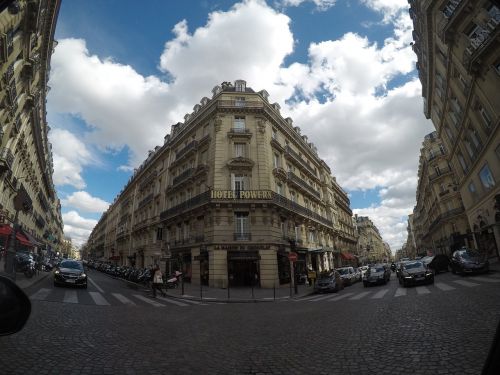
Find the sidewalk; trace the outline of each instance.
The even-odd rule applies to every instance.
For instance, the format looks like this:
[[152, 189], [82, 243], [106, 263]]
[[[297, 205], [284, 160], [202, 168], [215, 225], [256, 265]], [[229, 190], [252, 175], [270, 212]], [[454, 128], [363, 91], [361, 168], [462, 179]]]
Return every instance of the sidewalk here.
[[302, 285], [298, 285], [298, 292], [296, 295], [293, 289], [291, 292], [289, 284], [270, 289], [245, 287], [232, 287], [228, 289], [215, 288], [204, 285], [202, 286], [189, 283], [184, 283], [184, 295], [182, 292], [182, 283], [176, 288], [166, 289], [167, 295], [176, 298], [210, 302], [267, 302], [280, 301], [300, 298], [309, 295], [313, 293], [313, 286]]
[[[26, 289], [49, 276], [52, 272], [41, 271], [37, 271], [35, 275], [28, 279], [23, 273], [17, 272], [15, 276], [15, 282], [21, 289]], [[5, 273], [4, 268], [4, 258], [0, 262], [0, 276], [4, 276], [12, 279], [12, 275]]]

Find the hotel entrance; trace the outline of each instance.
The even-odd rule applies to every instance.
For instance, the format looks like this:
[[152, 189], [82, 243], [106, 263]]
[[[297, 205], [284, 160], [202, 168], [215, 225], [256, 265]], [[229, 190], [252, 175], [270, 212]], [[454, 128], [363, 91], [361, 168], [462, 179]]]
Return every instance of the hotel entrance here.
[[260, 257], [257, 252], [242, 252], [232, 251], [227, 254], [228, 274], [229, 283], [230, 287], [252, 286], [259, 286], [260, 272]]

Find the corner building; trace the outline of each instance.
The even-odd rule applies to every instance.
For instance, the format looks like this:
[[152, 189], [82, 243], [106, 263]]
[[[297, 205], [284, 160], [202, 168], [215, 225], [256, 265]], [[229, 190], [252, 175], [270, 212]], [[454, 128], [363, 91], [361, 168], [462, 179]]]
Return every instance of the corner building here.
[[410, 13], [414, 26], [414, 50], [418, 58], [417, 67], [422, 85], [422, 95], [424, 99], [424, 115], [431, 119], [436, 129], [437, 137], [441, 139], [448, 152], [447, 158], [453, 171], [468, 222], [467, 236], [472, 236], [474, 247], [489, 257], [500, 259], [500, 134], [499, 130], [500, 114], [500, 6], [498, 1], [482, 0], [460, 0], [422, 1], [410, 0]]
[[[142, 267], [159, 261], [168, 273], [182, 268], [186, 279], [194, 283], [200, 282], [216, 287], [255, 285], [271, 288], [290, 281], [290, 266], [287, 254], [294, 250], [299, 256], [294, 268], [299, 274], [311, 270], [322, 271], [337, 267], [341, 249], [334, 249], [334, 243], [338, 241], [335, 192], [338, 186], [328, 166], [319, 158], [316, 148], [293, 122], [291, 118], [282, 118], [278, 103], [270, 104], [266, 90], [257, 92], [246, 86], [246, 81], [239, 80], [231, 84], [226, 82], [214, 88], [212, 98], [205, 97], [184, 118], [185, 122], [173, 125], [162, 146], [155, 149], [137, 171], [98, 224], [107, 228], [95, 228], [88, 242], [89, 253]], [[112, 256], [107, 247], [114, 251]]]

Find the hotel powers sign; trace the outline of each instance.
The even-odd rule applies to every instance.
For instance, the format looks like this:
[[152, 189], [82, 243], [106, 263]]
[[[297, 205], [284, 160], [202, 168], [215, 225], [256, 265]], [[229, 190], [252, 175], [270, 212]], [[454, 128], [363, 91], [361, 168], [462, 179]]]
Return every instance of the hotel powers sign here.
[[251, 199], [264, 200], [262, 199], [268, 200], [272, 199], [272, 191], [266, 190], [232, 191], [234, 190], [211, 190], [211, 199]]

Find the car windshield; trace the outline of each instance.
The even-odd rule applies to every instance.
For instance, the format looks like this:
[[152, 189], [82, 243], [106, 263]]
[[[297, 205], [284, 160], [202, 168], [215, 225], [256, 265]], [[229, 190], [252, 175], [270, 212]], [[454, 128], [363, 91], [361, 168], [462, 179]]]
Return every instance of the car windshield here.
[[83, 268], [82, 264], [78, 262], [74, 261], [64, 261], [66, 262], [61, 262], [60, 267], [61, 268], [77, 269], [82, 270]]
[[382, 267], [373, 267], [371, 268], [370, 269], [370, 273], [376, 273], [383, 272], [386, 270]]
[[404, 266], [405, 269], [414, 269], [418, 268], [423, 267], [423, 266], [422, 262], [419, 261], [417, 262], [406, 263]]
[[345, 268], [340, 268], [336, 270], [340, 273], [338, 274], [345, 275], [349, 273], [349, 269]]
[[467, 251], [460, 252], [460, 256], [465, 259], [480, 258], [481, 256], [479, 253], [471, 250], [467, 250]]

